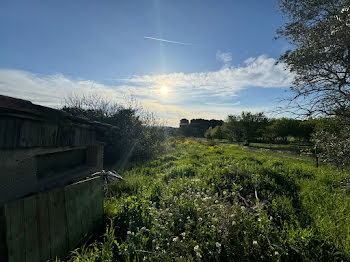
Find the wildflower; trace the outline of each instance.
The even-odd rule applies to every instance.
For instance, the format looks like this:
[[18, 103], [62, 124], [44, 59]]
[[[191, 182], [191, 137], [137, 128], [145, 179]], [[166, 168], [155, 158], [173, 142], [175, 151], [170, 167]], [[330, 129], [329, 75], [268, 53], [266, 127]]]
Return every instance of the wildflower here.
[[196, 256], [199, 258], [201, 258], [202, 257], [200, 253], [198, 252], [196, 252]]
[[201, 222], [203, 219], [200, 217], [198, 220]]
[[216, 242], [216, 247], [219, 248], [221, 247], [221, 244], [218, 242]]
[[179, 239], [179, 237], [175, 237], [174, 239], [173, 237], [173, 242], [177, 242]]
[[182, 236], [185, 237], [186, 236], [186, 232], [181, 233]]
[[276, 251], [275, 250], [274, 255], [278, 256], [280, 254], [278, 253], [280, 252]]
[[232, 224], [233, 226], [236, 225], [236, 221], [232, 221]]
[[197, 244], [194, 248], [194, 250], [196, 253], [199, 252], [200, 249], [198, 245]]
[[127, 235], [131, 235], [131, 231], [127, 231]]
[[253, 245], [258, 245], [258, 242], [255, 240], [253, 240]]

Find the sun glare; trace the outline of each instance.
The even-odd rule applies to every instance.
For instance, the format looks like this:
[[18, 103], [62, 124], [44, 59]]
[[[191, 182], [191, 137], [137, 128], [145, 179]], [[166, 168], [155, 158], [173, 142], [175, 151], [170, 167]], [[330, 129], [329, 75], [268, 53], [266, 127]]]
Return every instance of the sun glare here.
[[168, 93], [168, 87], [166, 86], [162, 86], [160, 89], [161, 94], [163, 95], [167, 95]]

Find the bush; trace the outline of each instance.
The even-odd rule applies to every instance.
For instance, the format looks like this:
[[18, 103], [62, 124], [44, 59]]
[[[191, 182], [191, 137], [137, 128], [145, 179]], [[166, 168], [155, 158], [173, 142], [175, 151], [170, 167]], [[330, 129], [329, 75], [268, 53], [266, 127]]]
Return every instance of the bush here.
[[104, 164], [108, 166], [114, 166], [122, 170], [128, 162], [133, 159], [144, 160], [158, 154], [164, 150], [164, 146], [165, 136], [163, 127], [157, 125], [157, 122], [153, 114], [143, 111], [134, 101], [126, 106], [114, 103], [107, 99], [97, 95], [83, 96], [72, 96], [66, 100], [66, 105], [61, 109], [75, 116], [86, 118], [91, 120], [109, 124], [110, 128], [106, 127], [98, 130], [98, 139], [105, 143], [104, 154]]

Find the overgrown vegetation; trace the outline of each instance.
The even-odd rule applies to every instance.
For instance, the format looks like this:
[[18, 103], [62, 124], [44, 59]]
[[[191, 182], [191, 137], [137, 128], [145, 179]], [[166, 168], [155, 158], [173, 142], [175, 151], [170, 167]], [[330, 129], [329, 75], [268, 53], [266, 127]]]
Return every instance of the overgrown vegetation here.
[[125, 181], [112, 184], [106, 188], [105, 213], [110, 220], [104, 239], [101, 243], [96, 242], [74, 252], [70, 261], [258, 261], [345, 261], [350, 260], [350, 195], [349, 172], [326, 166], [317, 169], [308, 161], [294, 159], [285, 154], [271, 154], [267, 151], [251, 152], [236, 144], [227, 144], [207, 145], [189, 139], [181, 140], [170, 139], [168, 146], [173, 152], [148, 162], [131, 164], [124, 173]]
[[66, 105], [61, 109], [75, 116], [86, 118], [103, 123], [109, 124], [111, 127], [102, 128], [98, 130], [98, 139], [105, 143], [104, 160], [105, 166], [114, 166], [122, 169], [128, 161], [135, 159], [142, 160], [151, 158], [164, 150], [164, 146], [165, 135], [164, 128], [160, 126], [153, 114], [142, 109], [135, 99], [126, 99], [125, 104], [120, 104], [113, 102], [108, 98], [95, 94], [83, 95], [72, 95], [66, 99]]

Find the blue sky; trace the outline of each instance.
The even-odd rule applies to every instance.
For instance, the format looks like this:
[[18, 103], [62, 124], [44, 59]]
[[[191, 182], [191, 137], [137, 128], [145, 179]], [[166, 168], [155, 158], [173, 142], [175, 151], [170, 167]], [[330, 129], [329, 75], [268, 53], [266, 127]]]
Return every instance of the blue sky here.
[[[125, 96], [133, 95], [149, 110], [155, 112], [170, 125], [176, 125], [181, 117], [193, 118], [195, 117], [224, 119], [229, 114], [234, 114], [244, 110], [259, 111], [272, 109], [277, 98], [284, 94], [292, 79], [292, 75], [281, 65], [276, 66], [274, 62], [289, 45], [283, 40], [273, 40], [277, 28], [283, 24], [283, 20], [278, 10], [278, 0], [219, 0], [158, 0], [70, 1], [0, 0], [0, 94], [9, 95], [26, 99], [45, 105], [59, 107], [66, 96], [72, 93], [98, 93], [120, 102]], [[164, 85], [168, 87], [169, 93], [163, 96], [159, 89]], [[169, 42], [152, 39], [152, 38], [168, 40]]]

